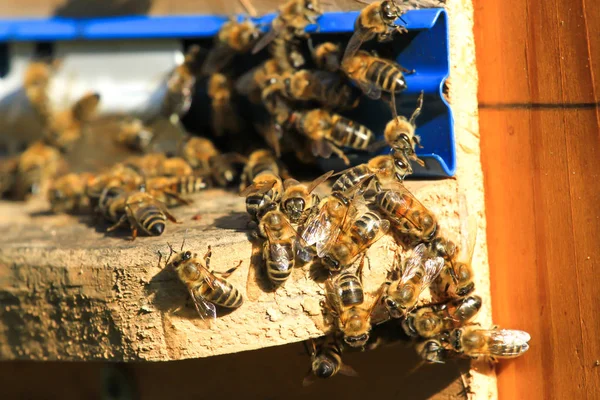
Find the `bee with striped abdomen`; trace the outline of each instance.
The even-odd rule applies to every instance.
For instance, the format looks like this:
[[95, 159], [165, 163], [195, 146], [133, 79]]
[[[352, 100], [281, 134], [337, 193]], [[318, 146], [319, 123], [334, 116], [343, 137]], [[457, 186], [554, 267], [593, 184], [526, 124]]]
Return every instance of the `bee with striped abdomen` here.
[[240, 195], [242, 197], [246, 197], [246, 208], [249, 215], [256, 221], [259, 208], [271, 202], [278, 202], [283, 192], [283, 184], [280, 175], [285, 172], [281, 169], [277, 160], [269, 150], [256, 150], [248, 156], [248, 161], [242, 173], [242, 181]]
[[331, 338], [325, 337], [318, 346], [314, 339], [309, 340], [306, 345], [309, 346], [309, 354], [311, 358], [311, 368], [303, 381], [303, 386], [307, 386], [313, 383], [318, 379], [325, 379], [330, 378], [339, 373], [348, 376], [358, 376], [357, 372], [348, 365], [343, 363], [342, 358], [342, 348], [335, 338]]
[[359, 97], [355, 90], [343, 76], [337, 73], [317, 70], [303, 70], [305, 69], [289, 73], [284, 75], [285, 92], [286, 96], [296, 101], [316, 101], [323, 107], [331, 109], [351, 109], [357, 107], [359, 103]]
[[368, 178], [373, 177], [379, 186], [393, 182], [401, 177], [403, 178], [408, 172], [406, 164], [397, 162], [399, 161], [390, 155], [382, 155], [371, 158], [367, 163], [361, 164], [338, 173], [339, 177], [334, 183], [332, 187], [332, 191], [339, 191], [343, 192], [362, 184]]
[[[178, 254], [169, 245], [171, 253], [166, 262], [166, 266], [174, 269], [182, 283], [186, 286], [191, 298], [198, 313], [201, 318], [211, 320], [216, 319], [216, 306], [233, 309], [238, 308], [243, 304], [243, 298], [239, 290], [225, 279], [228, 276], [241, 265], [242, 261], [235, 267], [221, 274], [224, 278], [218, 277], [214, 274], [218, 272], [210, 270], [210, 262], [212, 254], [211, 246], [208, 246], [208, 251], [201, 260], [196, 254], [189, 251], [183, 251], [183, 243], [181, 250]], [[176, 253], [172, 260], [170, 260], [173, 253]]]
[[294, 179], [286, 179], [283, 183], [284, 191], [281, 200], [281, 206], [282, 210], [292, 224], [300, 224], [304, 223], [311, 213], [315, 211], [320, 201], [319, 196], [313, 192], [315, 188], [327, 180], [332, 175], [333, 171], [329, 171], [316, 179], [308, 185], [303, 184]]
[[193, 175], [187, 175], [185, 176], [163, 177], [155, 177], [151, 178], [146, 181], [146, 191], [159, 201], [170, 207], [182, 204], [190, 204], [190, 202], [181, 196], [185, 196], [203, 191], [207, 186], [203, 178]]

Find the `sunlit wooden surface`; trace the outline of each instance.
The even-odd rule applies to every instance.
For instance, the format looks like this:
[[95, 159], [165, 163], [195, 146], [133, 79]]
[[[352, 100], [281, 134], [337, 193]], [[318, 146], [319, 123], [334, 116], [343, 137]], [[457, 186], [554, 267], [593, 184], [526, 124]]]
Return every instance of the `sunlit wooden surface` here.
[[600, 399], [600, 328], [599, 253], [600, 239], [600, 132], [600, 12], [596, 3], [589, 0], [564, 1], [560, 0], [510, 2], [503, 0], [475, 0], [475, 33], [479, 83], [479, 105], [482, 158], [485, 180], [488, 242], [491, 273], [494, 320], [498, 325], [526, 330], [532, 334], [531, 350], [523, 358], [501, 364], [498, 370], [500, 399]]

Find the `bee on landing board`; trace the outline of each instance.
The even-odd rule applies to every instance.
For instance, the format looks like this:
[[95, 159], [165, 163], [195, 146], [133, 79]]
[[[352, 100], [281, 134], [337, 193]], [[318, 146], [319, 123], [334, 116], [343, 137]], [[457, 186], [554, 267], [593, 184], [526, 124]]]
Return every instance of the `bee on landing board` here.
[[188, 195], [198, 193], [204, 190], [207, 186], [203, 178], [193, 175], [184, 175], [169, 177], [165, 176], [149, 178], [145, 183], [146, 191], [152, 195], [156, 199], [170, 207], [183, 204], [184, 205], [191, 204], [191, 202], [182, 197]]
[[[350, 190], [361, 184], [366, 180], [373, 177], [378, 186], [389, 184], [405, 177], [408, 173], [407, 165], [391, 155], [382, 155], [371, 158], [367, 163], [358, 165], [337, 173], [333, 176], [339, 176], [332, 186], [332, 191], [337, 191], [344, 192]], [[378, 192], [381, 189], [377, 188]]]
[[348, 43], [344, 52], [343, 61], [347, 60], [356, 54], [363, 42], [371, 40], [376, 36], [379, 42], [390, 41], [394, 32], [404, 33], [408, 31], [404, 26], [400, 26], [393, 23], [398, 19], [400, 19], [405, 12], [393, 1], [384, 0], [371, 3], [359, 1], [367, 5], [360, 13], [355, 22], [354, 28], [354, 32]]
[[89, 200], [86, 194], [86, 188], [88, 184], [94, 177], [91, 173], [84, 173], [80, 174], [70, 173], [53, 180], [48, 192], [48, 199], [50, 203], [52, 211], [56, 213], [61, 212], [75, 212], [80, 210], [89, 205]]
[[346, 59], [342, 62], [342, 69], [347, 76], [356, 83], [365, 95], [371, 99], [377, 100], [381, 98], [383, 92], [390, 94], [390, 104], [393, 117], [397, 117], [396, 100], [396, 96], [407, 88], [404, 73], [413, 73], [414, 71], [408, 70], [402, 67], [394, 61], [374, 56], [365, 51], [359, 51], [354, 55]]
[[148, 127], [144, 126], [143, 122], [136, 118], [135, 118], [120, 122], [119, 131], [116, 138], [116, 142], [132, 150], [142, 152], [146, 150], [150, 145], [155, 134]]
[[38, 141], [29, 146], [21, 155], [18, 159], [18, 163], [15, 180], [15, 194], [17, 199], [26, 199], [31, 195], [35, 195], [44, 191], [54, 177], [66, 170], [66, 163], [59, 150], [41, 141]]
[[417, 304], [422, 293], [440, 273], [444, 265], [444, 261], [442, 257], [432, 255], [425, 244], [419, 244], [413, 249], [408, 257], [404, 262], [402, 267], [400, 267], [399, 254], [396, 254], [394, 265], [386, 281], [382, 287], [383, 291], [382, 301], [392, 318], [400, 318], [406, 316]]
[[[168, 267], [173, 268], [181, 281], [186, 287], [196, 309], [200, 317], [204, 320], [210, 321], [216, 319], [216, 306], [233, 309], [238, 308], [243, 304], [243, 298], [239, 290], [226, 280], [241, 264], [241, 260], [237, 266], [225, 272], [211, 271], [210, 264], [212, 253], [210, 245], [205, 255], [200, 259], [197, 254], [187, 251], [183, 251], [184, 240], [180, 252], [176, 252], [169, 244], [170, 252], [165, 264]], [[220, 274], [224, 277], [218, 277], [214, 274]], [[159, 264], [163, 254], [160, 253]]]
[[308, 185], [303, 184], [294, 179], [286, 179], [283, 183], [284, 191], [281, 200], [281, 209], [292, 224], [303, 224], [310, 215], [315, 212], [320, 200], [319, 196], [313, 192], [317, 187], [328, 179], [332, 175], [333, 171], [329, 171], [316, 179]]
[[348, 365], [343, 363], [342, 358], [342, 348], [335, 338], [331, 338], [325, 337], [320, 344], [316, 344], [316, 340], [311, 339], [305, 343], [311, 359], [311, 367], [303, 381], [303, 386], [309, 386], [318, 379], [325, 379], [330, 378], [338, 374], [349, 376], [358, 376], [358, 374], [353, 368]]

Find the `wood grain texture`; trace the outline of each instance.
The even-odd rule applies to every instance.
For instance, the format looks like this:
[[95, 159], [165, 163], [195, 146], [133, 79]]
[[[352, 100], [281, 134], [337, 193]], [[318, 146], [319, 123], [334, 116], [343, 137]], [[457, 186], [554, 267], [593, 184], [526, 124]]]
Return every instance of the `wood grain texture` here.
[[475, 0], [475, 33], [480, 81], [479, 90], [482, 163], [484, 169], [494, 321], [502, 326], [529, 331], [533, 337], [529, 353], [514, 362], [500, 365], [498, 378], [500, 399], [529, 398], [533, 399], [600, 398], [599, 341], [600, 319], [596, 311], [600, 297], [594, 285], [600, 254], [596, 243], [600, 233], [600, 221], [595, 210], [600, 201], [600, 187], [598, 183], [600, 148], [598, 96], [600, 71], [598, 11], [589, 1], [566, 2], [560, 1], [513, 3]]

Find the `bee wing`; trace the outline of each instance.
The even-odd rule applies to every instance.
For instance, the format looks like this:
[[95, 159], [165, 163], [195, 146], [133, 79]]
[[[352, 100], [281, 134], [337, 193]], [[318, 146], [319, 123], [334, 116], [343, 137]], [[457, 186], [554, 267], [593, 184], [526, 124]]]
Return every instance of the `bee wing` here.
[[425, 273], [421, 290], [423, 290], [428, 287], [437, 277], [441, 272], [443, 268], [445, 263], [443, 258], [438, 256], [438, 257], [427, 258], [424, 263]]
[[324, 140], [315, 140], [311, 142], [311, 146], [312, 154], [315, 156], [323, 157], [324, 158], [328, 158], [332, 155], [333, 151], [332, 148], [329, 143]]
[[331, 219], [326, 211], [327, 204], [324, 204], [322, 209], [312, 218], [308, 222], [301, 236], [308, 246], [310, 246], [321, 243], [326, 242], [329, 235], [333, 227]]
[[529, 342], [531, 338], [527, 332], [519, 330], [501, 329], [494, 329], [492, 330], [487, 330], [483, 331], [485, 336], [489, 338], [489, 347], [490, 353], [494, 356], [506, 358], [510, 358], [519, 356], [529, 349]]
[[254, 46], [251, 53], [253, 55], [257, 53], [263, 49], [277, 37], [281, 29], [278, 25], [272, 24], [269, 30], [266, 34], [262, 36]]
[[359, 376], [358, 372], [355, 370], [350, 366], [346, 364], [343, 364], [340, 366], [339, 373], [346, 376], [355, 377]]
[[430, 257], [429, 252], [425, 244], [421, 243], [414, 248], [412, 254], [406, 259], [401, 279], [403, 284], [412, 279], [416, 273], [423, 269], [424, 275], [422, 279], [421, 291], [428, 287], [431, 283], [440, 273], [444, 265], [444, 259], [441, 257]]
[[307, 186], [307, 190], [309, 194], [310, 193], [317, 187], [321, 184], [329, 179], [332, 175], [334, 171], [332, 170], [327, 172], [321, 176], [317, 178]]
[[370, 35], [369, 31], [362, 29], [355, 30], [348, 43], [345, 49], [344, 54], [342, 60], [342, 64], [347, 60], [355, 55], [364, 41], [367, 40]]
[[254, 79], [255, 73], [263, 66], [261, 65], [253, 68], [246, 72], [238, 78], [234, 86], [236, 92], [244, 96], [250, 95], [252, 91], [258, 88], [258, 87]]
[[373, 83], [369, 82], [358, 81], [354, 81], [360, 88], [367, 97], [374, 100], [380, 99], [382, 94], [382, 90], [378, 86]]
[[216, 320], [216, 309], [215, 305], [207, 301], [201, 296], [195, 294], [193, 290], [189, 290], [190, 295], [196, 309], [199, 315], [202, 319], [207, 321]]
[[273, 181], [269, 182], [253, 183], [240, 192], [239, 195], [241, 197], [245, 197], [249, 195], [250, 193], [255, 191], [259, 194], [264, 194], [266, 193], [274, 187], [276, 183], [276, 181]]
[[416, 204], [420, 205], [423, 209], [427, 209], [416, 198], [403, 184], [399, 182], [395, 182], [389, 190], [391, 190], [396, 202], [399, 206], [399, 210], [406, 210], [402, 213], [404, 218], [410, 222], [414, 227], [421, 228], [419, 221], [415, 220], [410, 212], [408, 212], [412, 207], [410, 203], [405, 200], [406, 197], [410, 198], [410, 202]]
[[217, 43], [209, 52], [206, 59], [203, 64], [201, 71], [201, 74], [207, 76], [215, 73], [222, 70], [226, 65], [228, 65], [235, 55], [235, 51], [230, 47], [226, 44], [222, 43]]

